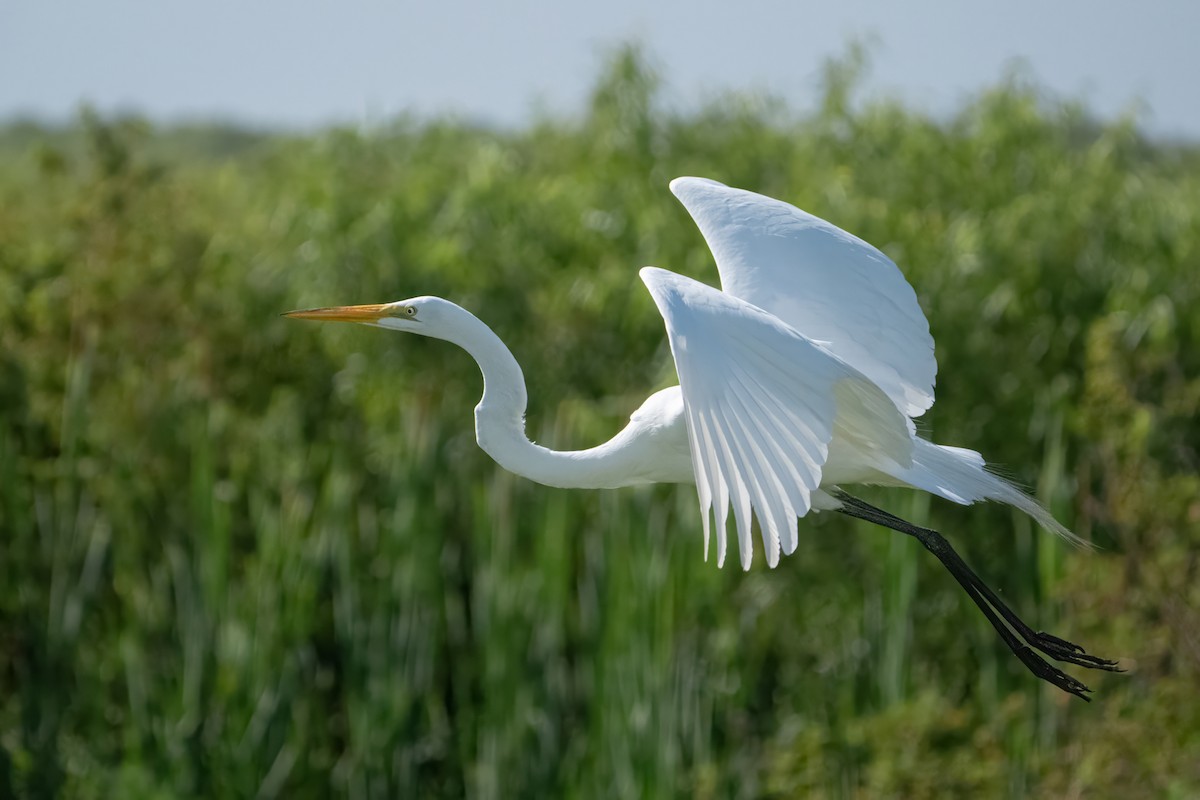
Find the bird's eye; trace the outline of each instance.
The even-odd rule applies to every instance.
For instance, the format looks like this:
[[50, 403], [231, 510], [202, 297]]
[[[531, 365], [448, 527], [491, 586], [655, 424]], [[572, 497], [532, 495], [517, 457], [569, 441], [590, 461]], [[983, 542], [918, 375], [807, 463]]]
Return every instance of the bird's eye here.
[[411, 318], [415, 317], [417, 313], [417, 309], [413, 306], [408, 306], [404, 308], [404, 313], [407, 317]]

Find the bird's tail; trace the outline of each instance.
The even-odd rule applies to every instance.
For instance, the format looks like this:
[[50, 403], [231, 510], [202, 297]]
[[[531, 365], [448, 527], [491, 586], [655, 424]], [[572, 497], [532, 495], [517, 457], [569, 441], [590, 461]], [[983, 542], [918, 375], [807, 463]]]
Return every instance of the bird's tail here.
[[898, 476], [906, 483], [957, 503], [968, 505], [985, 499], [1008, 504], [1024, 512], [1046, 529], [1077, 546], [1089, 546], [1086, 542], [1057, 521], [1043, 506], [1016, 486], [1003, 478], [988, 471], [983, 458], [978, 452], [956, 447], [938, 445], [918, 438], [915, 442], [911, 467]]

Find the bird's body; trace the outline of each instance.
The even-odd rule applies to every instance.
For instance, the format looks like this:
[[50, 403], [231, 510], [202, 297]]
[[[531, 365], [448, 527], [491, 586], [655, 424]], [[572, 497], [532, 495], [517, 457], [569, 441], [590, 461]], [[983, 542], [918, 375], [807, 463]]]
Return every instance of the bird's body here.
[[894, 263], [871, 245], [784, 202], [703, 179], [681, 177], [670, 185], [698, 224], [716, 258], [722, 290], [654, 266], [639, 272], [664, 320], [680, 384], [652, 394], [632, 415], [629, 424], [608, 442], [582, 451], [555, 451], [530, 442], [523, 427], [528, 395], [520, 365], [498, 336], [472, 313], [442, 298], [422, 297], [381, 305], [326, 308], [289, 314], [301, 318], [352, 321], [448, 340], [465, 349], [480, 365], [485, 391], [475, 410], [477, 443], [504, 468], [546, 485], [567, 488], [613, 488], [652, 483], [695, 483], [703, 514], [706, 557], [712, 517], [716, 519], [717, 562], [723, 564], [727, 551], [726, 520], [732, 507], [741, 565], [748, 570], [753, 558], [752, 519], [757, 518], [769, 566], [798, 547], [797, 519], [812, 511], [837, 510], [914, 536], [943, 561], [1018, 656], [1035, 674], [1082, 697], [1086, 687], [1049, 665], [1013, 639], [996, 612], [1033, 646], [1060, 660], [1109, 670], [1113, 665], [1057, 638], [1031, 632], [963, 563], [939, 534], [899, 520], [844, 493], [849, 484], [909, 486], [964, 505], [987, 499], [1012, 504], [1064, 538], [1075, 538], [1033, 499], [986, 469], [983, 457], [974, 451], [934, 444], [917, 436], [914, 421], [932, 405], [936, 363], [928, 325], [914, 292]]

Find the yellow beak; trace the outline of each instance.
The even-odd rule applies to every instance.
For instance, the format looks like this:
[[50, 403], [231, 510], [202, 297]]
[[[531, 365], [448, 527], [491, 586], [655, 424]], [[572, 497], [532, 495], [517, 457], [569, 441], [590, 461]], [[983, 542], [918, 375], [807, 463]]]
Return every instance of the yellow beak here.
[[342, 306], [290, 311], [282, 315], [292, 318], [322, 321], [336, 321], [366, 323], [375, 322], [384, 317], [388, 316], [387, 304], [372, 304], [368, 305]]

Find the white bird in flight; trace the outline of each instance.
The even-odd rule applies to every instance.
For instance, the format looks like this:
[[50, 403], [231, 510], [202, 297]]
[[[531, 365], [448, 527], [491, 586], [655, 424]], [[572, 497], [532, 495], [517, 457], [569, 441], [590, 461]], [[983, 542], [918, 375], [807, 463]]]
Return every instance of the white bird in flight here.
[[554, 451], [531, 442], [525, 433], [526, 387], [520, 365], [498, 336], [474, 315], [448, 300], [426, 296], [390, 303], [292, 311], [286, 317], [355, 322], [447, 340], [465, 349], [477, 362], [484, 378], [484, 395], [475, 409], [477, 442], [502, 467], [545, 485], [567, 488], [613, 488], [653, 483], [694, 483], [699, 494], [707, 559], [711, 527], [715, 527], [718, 566], [724, 564], [727, 548], [726, 522], [732, 506], [741, 565], [748, 570], [753, 557], [752, 516], [757, 518], [768, 565], [797, 549], [797, 520], [812, 511], [838, 511], [915, 537], [947, 567], [1011, 649], [1036, 676], [1086, 700], [1089, 688], [1036, 655], [1031, 647], [1061, 661], [1117, 672], [1115, 662], [1089, 655], [1080, 646], [1028, 627], [965, 563], [939, 533], [906, 522], [845, 493], [847, 484], [906, 485], [963, 505], [988, 500], [1011, 504], [1068, 541], [1079, 541], [1032, 498], [988, 470], [979, 452], [932, 443], [917, 436], [913, 420], [932, 406], [937, 368], [932, 337], [914, 291], [893, 261], [870, 244], [785, 202], [702, 178], [683, 177], [669, 185], [694, 219], [716, 258], [722, 290], [657, 267], [645, 267], [639, 273], [663, 317], [680, 384], [654, 393], [632, 414], [629, 424], [608, 442], [582, 451]]

